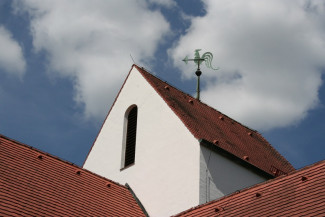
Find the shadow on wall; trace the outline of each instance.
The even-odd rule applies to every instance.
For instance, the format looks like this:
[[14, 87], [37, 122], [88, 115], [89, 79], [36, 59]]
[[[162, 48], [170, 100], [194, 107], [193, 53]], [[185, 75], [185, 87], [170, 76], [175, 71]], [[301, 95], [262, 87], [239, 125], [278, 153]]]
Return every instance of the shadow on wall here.
[[258, 183], [266, 181], [267, 179], [242, 166], [219, 154], [213, 151], [208, 148], [201, 145], [200, 158], [200, 204], [202, 204], [229, 194], [241, 189], [254, 185]]

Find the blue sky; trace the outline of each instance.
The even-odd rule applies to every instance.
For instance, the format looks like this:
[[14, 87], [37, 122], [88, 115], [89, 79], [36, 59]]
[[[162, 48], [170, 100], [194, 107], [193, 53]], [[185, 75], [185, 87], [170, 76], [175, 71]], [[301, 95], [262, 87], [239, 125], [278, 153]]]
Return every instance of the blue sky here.
[[195, 66], [191, 64], [186, 65], [181, 61], [186, 55], [193, 56], [195, 49], [201, 48], [203, 52], [209, 51], [214, 54], [213, 65], [221, 68], [218, 72], [202, 67], [202, 101], [244, 124], [259, 131], [269, 142], [297, 168], [305, 166], [324, 159], [325, 119], [325, 88], [323, 84], [325, 68], [325, 1], [286, 1], [282, 0], [266, 1], [254, 0], [230, 2], [225, 0], [181, 1], [140, 0], [136, 1], [54, 1], [35, 0], [17, 1], [1, 0], [0, 6], [0, 133], [79, 165], [83, 162], [121, 85], [133, 63], [130, 54], [137, 63], [178, 88], [190, 94], [195, 94]]

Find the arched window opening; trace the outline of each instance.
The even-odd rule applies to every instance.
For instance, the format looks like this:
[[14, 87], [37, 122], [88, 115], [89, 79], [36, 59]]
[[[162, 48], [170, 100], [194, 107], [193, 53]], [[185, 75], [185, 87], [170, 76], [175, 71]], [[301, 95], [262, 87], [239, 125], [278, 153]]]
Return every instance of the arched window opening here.
[[129, 112], [127, 116], [127, 122], [126, 137], [125, 150], [124, 163], [124, 167], [126, 167], [134, 163], [135, 159], [136, 138], [137, 124], [137, 108], [135, 105]]

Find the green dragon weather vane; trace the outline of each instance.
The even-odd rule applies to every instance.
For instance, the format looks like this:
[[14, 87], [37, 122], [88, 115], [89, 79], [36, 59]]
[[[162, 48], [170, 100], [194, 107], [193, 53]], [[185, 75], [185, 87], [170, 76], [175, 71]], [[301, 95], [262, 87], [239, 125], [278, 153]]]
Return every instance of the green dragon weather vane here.
[[197, 85], [197, 99], [200, 100], [200, 76], [202, 73], [200, 69], [200, 64], [205, 61], [206, 65], [206, 67], [214, 70], [218, 70], [220, 68], [216, 68], [212, 67], [211, 63], [213, 58], [213, 56], [211, 52], [206, 52], [200, 57], [199, 51], [202, 49], [196, 49], [195, 52], [194, 59], [189, 59], [187, 55], [183, 60], [187, 65], [188, 61], [194, 61], [195, 64], [197, 64], [197, 70], [195, 74], [198, 76]]

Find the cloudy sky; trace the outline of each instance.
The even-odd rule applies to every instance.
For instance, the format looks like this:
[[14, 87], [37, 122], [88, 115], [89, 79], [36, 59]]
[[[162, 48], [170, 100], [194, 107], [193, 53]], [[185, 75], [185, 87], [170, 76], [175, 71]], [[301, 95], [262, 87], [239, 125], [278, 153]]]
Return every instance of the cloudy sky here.
[[325, 88], [323, 84], [325, 68], [325, 0], [301, 0], [297, 1], [275, 0], [247, 0], [243, 1], [209, 0], [196, 1], [182, 0], [131, 0], [127, 1], [111, 0], [76, 1], [46, 0], [23, 0], [19, 1], [1, 0], [0, 8], [0, 133], [79, 165], [83, 162], [119, 89], [134, 61], [181, 90], [194, 95], [196, 82], [194, 64], [185, 64], [181, 61], [186, 55], [193, 57], [195, 49], [202, 49], [201, 54], [208, 51], [214, 54], [212, 65], [221, 68], [217, 72], [203, 67], [201, 100], [244, 124], [257, 130], [297, 168], [322, 160], [325, 155]]

